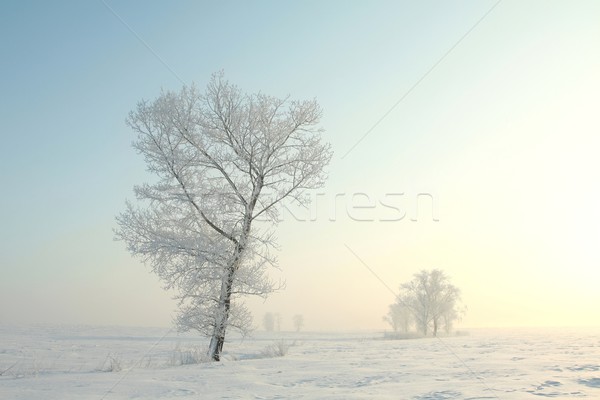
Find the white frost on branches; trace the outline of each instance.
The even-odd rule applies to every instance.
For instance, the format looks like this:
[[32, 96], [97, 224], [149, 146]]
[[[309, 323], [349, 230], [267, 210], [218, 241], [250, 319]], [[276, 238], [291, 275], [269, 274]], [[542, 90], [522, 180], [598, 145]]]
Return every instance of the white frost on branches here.
[[411, 281], [401, 285], [400, 290], [395, 302], [390, 307], [389, 314], [383, 318], [391, 324], [395, 332], [401, 330], [406, 333], [412, 323], [425, 337], [431, 328], [433, 336], [437, 336], [439, 330], [442, 326], [448, 334], [454, 322], [459, 320], [465, 309], [460, 306], [461, 295], [458, 288], [450, 283], [449, 277], [441, 270], [436, 269], [429, 271], [423, 270], [416, 274]]
[[276, 266], [277, 260], [271, 253], [274, 245], [272, 230], [278, 219], [278, 204], [288, 197], [302, 203], [306, 200], [303, 191], [323, 186], [325, 177], [324, 168], [332, 158], [329, 145], [321, 142], [322, 129], [317, 126], [322, 112], [316, 101], [292, 101], [260, 94], [246, 94], [223, 79], [223, 73], [216, 73], [202, 94], [193, 86], [184, 88], [179, 92], [164, 92], [153, 102], [141, 101], [126, 121], [138, 137], [132, 145], [144, 157], [148, 170], [158, 178], [155, 182], [134, 187], [137, 204], [127, 203], [126, 210], [117, 217], [116, 238], [126, 242], [129, 251], [151, 267], [169, 289], [176, 289], [180, 307], [176, 322], [180, 330], [194, 329], [212, 338], [209, 355], [218, 361], [227, 327], [238, 328], [243, 332], [251, 326], [251, 317], [240, 298], [244, 295], [266, 296], [278, 287], [267, 276], [268, 267]]

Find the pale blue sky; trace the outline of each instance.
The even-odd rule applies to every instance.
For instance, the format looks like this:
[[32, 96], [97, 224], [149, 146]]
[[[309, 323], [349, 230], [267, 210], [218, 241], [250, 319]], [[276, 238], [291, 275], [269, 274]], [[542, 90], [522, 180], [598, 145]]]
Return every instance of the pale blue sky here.
[[[246, 90], [299, 98], [317, 98], [325, 110], [323, 125], [336, 153], [316, 223], [285, 220], [280, 227], [282, 275], [289, 288], [265, 303], [252, 304], [259, 316], [264, 311], [305, 314], [308, 328], [341, 329], [378, 328], [392, 296], [347, 250], [347, 244], [393, 288], [422, 268], [444, 268], [463, 291], [469, 310], [466, 325], [600, 325], [596, 309], [600, 259], [595, 249], [600, 235], [598, 173], [600, 61], [600, 2], [501, 2], [346, 158], [341, 156], [491, 8], [493, 1], [427, 2], [122, 2], [106, 2], [153, 50], [154, 54], [101, 2], [11, 2], [0, 4], [0, 107], [2, 138], [0, 216], [0, 321], [168, 325], [173, 305], [156, 280], [111, 237], [115, 217], [131, 194], [131, 187], [147, 178], [141, 161], [129, 144], [133, 138], [123, 121], [138, 100], [154, 98], [161, 89], [179, 89], [182, 81], [203, 86], [212, 72], [223, 68], [228, 78]], [[418, 192], [434, 193], [440, 221], [355, 222], [345, 212], [353, 192], [364, 192], [377, 199], [386, 193], [405, 192], [408, 213], [413, 211], [410, 201]], [[336, 222], [320, 216], [334, 203]], [[335, 193], [348, 194], [335, 204]]]

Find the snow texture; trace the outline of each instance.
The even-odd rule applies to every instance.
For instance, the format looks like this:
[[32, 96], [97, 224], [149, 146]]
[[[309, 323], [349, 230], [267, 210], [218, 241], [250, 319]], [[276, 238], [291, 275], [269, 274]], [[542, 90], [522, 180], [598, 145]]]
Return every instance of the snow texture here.
[[[193, 358], [199, 349], [204, 353], [207, 342], [190, 335], [177, 334], [166, 329], [145, 328], [55, 327], [50, 326], [16, 327], [0, 326], [0, 398], [5, 399], [250, 399], [409, 399], [413, 400], [484, 399], [511, 400], [545, 398], [570, 399], [600, 399], [600, 330], [472, 330], [468, 336], [403, 340], [384, 340], [380, 332], [351, 333], [257, 333], [250, 339], [231, 338], [222, 361], [190, 364], [181, 360], [202, 361]], [[284, 357], [269, 357], [263, 350], [276, 343], [286, 343], [290, 346]]]

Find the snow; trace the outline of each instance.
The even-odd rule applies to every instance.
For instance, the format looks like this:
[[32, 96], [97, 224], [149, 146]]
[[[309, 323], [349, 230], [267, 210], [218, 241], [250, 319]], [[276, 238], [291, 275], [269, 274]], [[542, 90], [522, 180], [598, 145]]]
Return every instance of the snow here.
[[[600, 398], [600, 329], [539, 329], [470, 330], [469, 335], [407, 340], [384, 340], [381, 332], [326, 333], [256, 332], [250, 339], [231, 338], [227, 344], [222, 362], [179, 365], [178, 354], [194, 349], [204, 352], [208, 342], [190, 335], [179, 335], [167, 329], [149, 328], [32, 326], [0, 326], [0, 374], [0, 399], [255, 399], [412, 399], [416, 400], [481, 399]], [[264, 348], [278, 342], [289, 345], [288, 353], [282, 357], [264, 358]], [[120, 365], [121, 371], [110, 371], [110, 357]]]

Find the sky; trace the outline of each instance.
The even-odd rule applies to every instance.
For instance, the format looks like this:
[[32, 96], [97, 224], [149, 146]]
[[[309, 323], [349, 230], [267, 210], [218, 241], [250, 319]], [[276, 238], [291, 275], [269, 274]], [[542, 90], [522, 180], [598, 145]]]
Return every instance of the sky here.
[[134, 137], [123, 121], [139, 100], [156, 98], [162, 89], [175, 90], [193, 82], [202, 88], [215, 71], [224, 70], [226, 77], [246, 91], [303, 99], [317, 98], [323, 109], [324, 138], [335, 151], [326, 186], [310, 194], [314, 200], [308, 211], [287, 205], [277, 230], [280, 268], [272, 277], [286, 281], [286, 289], [265, 300], [248, 299], [258, 325], [265, 312], [281, 313], [284, 329], [292, 329], [292, 315], [303, 314], [307, 330], [386, 329], [383, 318], [398, 286], [423, 269], [441, 268], [461, 290], [467, 310], [460, 327], [559, 326], [599, 326], [600, 241], [600, 112], [600, 3], [595, 1], [325, 2], [226, 1], [222, 2], [121, 2], [107, 1], [13, 1], [0, 4], [0, 127], [2, 146], [0, 161], [0, 323], [35, 323], [170, 326], [177, 304], [149, 269], [127, 253], [124, 243], [114, 241], [115, 216], [122, 211], [134, 185], [153, 179], [130, 144]]

